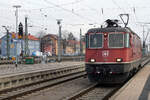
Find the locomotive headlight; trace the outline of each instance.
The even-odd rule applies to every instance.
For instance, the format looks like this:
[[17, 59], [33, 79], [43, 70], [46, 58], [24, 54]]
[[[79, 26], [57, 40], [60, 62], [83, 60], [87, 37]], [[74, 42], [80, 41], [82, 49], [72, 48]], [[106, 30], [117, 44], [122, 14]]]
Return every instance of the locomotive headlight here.
[[118, 58], [117, 57], [116, 62], [122, 62], [124, 60], [122, 58]]
[[92, 59], [89, 61], [94, 62], [95, 62], [95, 59]]

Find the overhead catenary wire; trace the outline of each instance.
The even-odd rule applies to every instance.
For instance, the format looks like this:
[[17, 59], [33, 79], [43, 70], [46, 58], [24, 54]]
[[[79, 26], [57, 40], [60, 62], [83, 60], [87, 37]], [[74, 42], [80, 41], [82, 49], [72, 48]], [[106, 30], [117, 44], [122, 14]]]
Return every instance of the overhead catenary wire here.
[[[101, 12], [97, 9], [88, 5], [83, 4], [84, 6], [85, 7], [86, 7], [90, 10], [95, 12], [95, 13], [99, 15], [99, 12]], [[101, 7], [102, 14], [103, 16], [104, 12], [103, 7], [102, 9]], [[98, 21], [95, 23], [98, 24], [97, 22], [100, 22]], [[94, 17], [96, 18], [95, 15]]]
[[73, 10], [69, 10], [65, 8], [64, 8], [61, 6], [53, 3], [47, 0], [43, 0], [49, 4], [61, 9], [67, 12], [73, 13], [72, 14], [77, 16], [82, 19], [86, 19], [88, 21], [93, 21], [93, 19], [90, 19], [86, 17], [72, 11]]
[[112, 0], [113, 3], [117, 6], [118, 6], [119, 9], [123, 11], [123, 13], [126, 13], [126, 11], [118, 5], [116, 1], [114, 0]]
[[[143, 36], [143, 39], [142, 37], [143, 41], [143, 46], [146, 41], [149, 35], [150, 31], [149, 28], [146, 34], [145, 36], [145, 32], [144, 27], [146, 24], [150, 24], [150, 23], [146, 22], [147, 23], [141, 22], [143, 23], [139, 23], [139, 20], [136, 13], [137, 10], [135, 10], [139, 8], [136, 7], [131, 7], [131, 9], [135, 17], [135, 21], [137, 26], [139, 25], [142, 26], [143, 29], [143, 34], [142, 32]], [[129, 2], [128, 5], [130, 6]], [[127, 1], [126, 0], [126, 2], [127, 2]], [[142, 24], [143, 24], [144, 25], [142, 25]]]
[[[66, 14], [71, 13], [72, 15], [78, 16], [79, 18], [83, 19], [88, 21], [91, 20], [91, 22], [95, 22], [96, 20], [95, 19], [96, 18], [97, 14], [100, 14], [101, 13], [101, 14], [107, 13], [107, 10], [110, 10], [110, 9], [117, 9], [118, 12], [118, 9], [121, 9], [123, 11], [124, 10], [128, 11], [128, 9], [132, 9], [132, 13], [134, 10], [133, 10], [133, 7], [131, 8], [131, 7], [123, 7], [119, 5], [120, 7], [117, 6], [112, 8], [111, 7], [109, 8], [109, 7], [107, 8], [107, 7], [101, 7], [101, 9], [99, 9], [98, 8], [96, 9], [96, 7], [95, 6], [90, 6], [90, 5], [87, 7], [87, 9], [85, 9], [86, 11], [92, 10], [93, 12], [90, 13], [94, 14], [94, 16], [90, 17], [90, 16], [83, 15], [83, 11], [80, 9], [80, 7], [79, 8], [77, 7], [77, 8], [75, 8], [75, 10], [73, 11], [71, 9], [68, 9], [66, 8], [67, 6], [70, 7], [70, 5], [73, 5], [85, 0], [74, 0], [74, 1], [71, 1], [66, 3], [56, 4], [56, 3], [54, 3], [55, 4], [55, 6], [51, 4], [51, 5], [48, 3], [45, 4], [45, 7], [41, 7], [41, 6], [38, 7], [38, 5], [40, 3], [30, 2], [33, 3], [34, 6], [34, 3], [35, 3], [35, 5], [37, 4], [37, 8], [34, 9], [34, 8], [22, 8], [19, 10], [20, 11], [20, 13], [23, 13], [24, 12], [24, 14], [28, 13], [29, 17], [30, 15], [33, 15], [34, 17], [31, 17], [31, 20], [33, 20], [34, 23], [37, 23], [38, 25], [41, 25], [42, 23], [40, 23], [40, 21], [42, 22], [43, 21], [43, 17], [44, 15], [47, 15], [48, 16], [48, 18], [47, 18], [47, 22], [50, 22], [51, 23], [51, 21], [57, 21], [55, 19], [56, 19], [54, 15], [53, 12], [51, 12], [51, 7], [53, 11], [56, 7], [57, 4], [59, 7], [56, 8], [60, 8], [62, 10], [66, 9], [67, 11], [66, 12], [69, 12]], [[150, 8], [150, 7], [147, 7], [145, 6], [145, 7], [144, 6], [136, 6], [136, 7], [134, 7], [135, 8], [135, 14], [139, 14], [137, 13], [137, 7], [138, 9], [143, 9], [144, 8], [144, 9], [147, 9]], [[7, 10], [7, 9], [3, 9], [3, 11], [5, 11], [8, 12], [8, 10], [12, 10], [12, 9], [9, 9]], [[7, 18], [4, 18], [7, 19], [8, 21], [10, 20], [11, 21], [13, 20], [9, 18], [8, 19]], [[27, 4], [27, 2], [26, 1], [29, 1], [29, 0], [25, 0], [25, 3], [24, 4]], [[116, 3], [115, 5], [117, 4], [118, 5], [119, 3], [115, 0]], [[82, 13], [81, 13], [77, 11], [79, 9], [80, 11], [82, 11]], [[50, 0], [46, 0], [51, 2]], [[40, 0], [40, 1], [43, 1], [43, 0]], [[85, 4], [85, 2], [82, 5]], [[51, 15], [49, 13], [51, 12]], [[34, 14], [37, 13], [37, 15]], [[78, 14], [78, 15], [75, 15], [75, 14]], [[97, 22], [100, 21], [98, 20]], [[83, 8], [85, 8], [84, 6]], [[64, 9], [62, 9], [63, 7]], [[35, 10], [37, 10], [36, 12]], [[41, 16], [43, 14], [43, 16]], [[49, 15], [47, 15], [48, 13]], [[51, 17], [50, 19], [49, 17]], [[92, 13], [95, 12], [95, 13]], [[109, 12], [112, 13], [112, 12]], [[91, 7], [89, 8], [89, 7]], [[46, 12], [46, 11], [48, 11]], [[74, 13], [76, 13], [74, 14]], [[51, 16], [52, 15], [52, 17]], [[136, 15], [138, 17], [138, 16]], [[37, 16], [35, 17], [35, 16]], [[2, 18], [2, 19], [4, 19]], [[23, 0], [22, 0], [23, 1]], [[44, 2], [45, 2], [45, 1]], [[44, 4], [44, 3], [43, 3]], [[35, 6], [36, 7], [36, 6]], [[143, 8], [142, 8], [143, 7]], [[1, 10], [1, 9], [0, 10]], [[69, 10], [69, 11], [68, 10]], [[39, 15], [38, 15], [39, 14]], [[40, 14], [41, 14], [41, 15]], [[80, 16], [80, 17], [79, 17]], [[52, 18], [53, 17], [53, 18]], [[76, 17], [77, 18], [77, 17]], [[23, 18], [22, 18], [23, 19]], [[7, 22], [7, 21], [6, 21]], [[137, 22], [137, 21], [136, 21]], [[83, 22], [82, 22], [83, 23]], [[49, 24], [49, 23], [48, 24]]]
[[[65, 3], [59, 5], [62, 6], [66, 6], [79, 3], [85, 0], [74, 0], [76, 1]], [[54, 8], [54, 6], [46, 6], [48, 7], [43, 7], [39, 8], [35, 9], [37, 8], [33, 9], [29, 9], [32, 10], [38, 10], [45, 9]], [[23, 0], [22, 1], [27, 3], [28, 4], [32, 4], [33, 3], [33, 5], [40, 6], [42, 5], [40, 4], [34, 3], [26, 0], [25, 1]], [[41, 0], [41, 1], [42, 1], [43, 0]], [[47, 4], [47, 3], [46, 2], [46, 4]]]
[[138, 18], [136, 14], [136, 8], [130, 5], [132, 4], [129, 3], [125, 0], [123, 1], [128, 5], [131, 10], [131, 13], [128, 13], [131, 15], [133, 11], [133, 13], [135, 21], [135, 25], [137, 26]]
[[[47, 6], [47, 7], [33, 8], [21, 8], [20, 11], [27, 11], [38, 10], [38, 11], [42, 9], [47, 9], [56, 8], [53, 6]], [[131, 9], [131, 7], [117, 7], [118, 8], [114, 7], [101, 7], [107, 10], [114, 9], [123, 9], [121, 10], [125, 9]], [[137, 6], [134, 8], [139, 9], [150, 9], [150, 6]], [[68, 3], [61, 4], [58, 6], [67, 6], [71, 4], [77, 4], [75, 3], [72, 2]], [[10, 8], [0, 8], [1, 11], [9, 11], [13, 9]], [[98, 10], [92, 7], [89, 8], [92, 8], [90, 9], [94, 11], [95, 9], [95, 11]], [[83, 1], [85, 0], [80, 0], [80, 2]], [[115, 3], [114, 3], [115, 5], [117, 4]], [[24, 2], [26, 2], [25, 0]], [[116, 5], [118, 6], [118, 4]], [[78, 3], [79, 3], [79, 2], [78, 1]], [[0, 5], [1, 5], [1, 4], [0, 3]], [[124, 10], [124, 11], [125, 11], [126, 10]]]

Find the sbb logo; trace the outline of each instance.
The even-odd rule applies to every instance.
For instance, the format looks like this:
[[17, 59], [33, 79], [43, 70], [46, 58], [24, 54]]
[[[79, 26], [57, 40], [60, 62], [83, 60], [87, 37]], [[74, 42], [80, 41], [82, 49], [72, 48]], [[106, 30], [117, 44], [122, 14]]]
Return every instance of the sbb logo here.
[[102, 52], [102, 56], [104, 57], [108, 57], [109, 55], [109, 51], [107, 50], [103, 51]]

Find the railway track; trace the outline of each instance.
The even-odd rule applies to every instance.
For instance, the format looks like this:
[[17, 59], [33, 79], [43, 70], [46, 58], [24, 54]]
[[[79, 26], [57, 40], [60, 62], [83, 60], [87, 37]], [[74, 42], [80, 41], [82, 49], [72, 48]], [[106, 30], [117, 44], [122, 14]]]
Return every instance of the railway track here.
[[[54, 86], [56, 85], [67, 81], [70, 80], [80, 77], [84, 76], [86, 73], [83, 71], [81, 71], [81, 73], [78, 72], [66, 75], [63, 77], [59, 77], [52, 79], [50, 79], [45, 81], [35, 82], [37, 83], [30, 84], [16, 88], [13, 88], [6, 91], [1, 91], [0, 94], [0, 100], [8, 100], [13, 98], [16, 99], [16, 98], [24, 96], [31, 93], [35, 91], [40, 91], [38, 90], [44, 89], [48, 87]], [[81, 90], [82, 91], [75, 92], [74, 95], [70, 96], [70, 95], [63, 99], [66, 100], [79, 100], [77, 99], [82, 100], [104, 100], [102, 99], [106, 100], [122, 86], [114, 86], [116, 87], [112, 86], [113, 87], [109, 86], [102, 86], [95, 84], [92, 85], [86, 88]], [[146, 63], [148, 62], [147, 60]], [[33, 98], [32, 100], [34, 100]], [[32, 80], [32, 77], [31, 78]]]
[[118, 85], [119, 86], [106, 86], [100, 85], [96, 83], [92, 85], [77, 93], [71, 96], [64, 99], [62, 100], [108, 100], [109, 97], [122, 86]]
[[17, 99], [19, 97], [29, 94], [33, 92], [38, 91], [42, 89], [56, 85], [67, 81], [70, 80], [85, 76], [86, 74], [84, 71], [82, 72], [74, 73], [72, 74], [57, 78], [50, 80], [48, 80], [32, 84], [28, 85], [15, 88], [9, 89], [10, 90], [1, 91], [0, 94], [0, 100], [4, 100]]
[[[108, 100], [109, 98], [110, 97], [123, 86], [123, 84], [121, 85], [100, 85], [96, 83], [94, 84], [92, 84], [85, 88], [77, 92], [74, 92], [70, 97], [69, 92], [68, 93], [69, 96], [66, 96], [66, 98], [61, 98], [64, 100]], [[43, 89], [45, 89], [49, 87], [50, 87], [63, 83], [68, 82], [68, 80], [72, 80], [77, 78], [82, 77], [85, 75], [85, 72], [81, 72], [83, 73], [79, 73], [67, 76], [67, 77], [60, 78], [48, 81], [36, 84], [30, 86], [26, 86], [22, 88], [17, 89], [9, 91], [6, 92], [1, 95], [0, 96], [0, 97], [4, 96], [4, 97], [0, 99], [1, 100], [7, 100], [11, 98], [11, 99], [14, 98], [18, 100], [28, 100], [28, 99], [19, 98], [21, 97], [24, 96], [22, 97], [26, 96], [26, 95], [31, 93], [37, 91], [37, 92]], [[31, 99], [29, 100], [34, 100], [35, 99]], [[71, 88], [74, 86], [72, 85], [71, 85], [72, 87]], [[54, 91], [49, 92], [51, 93]], [[62, 90], [62, 91], [66, 91], [64, 90]], [[79, 81], [78, 79], [77, 81]], [[49, 95], [51, 95], [50, 93]], [[67, 91], [67, 88], [66, 90]], [[59, 96], [59, 93], [58, 94]]]
[[[54, 87], [47, 89], [47, 88], [43, 90], [39, 91], [36, 92], [22, 97], [23, 98], [19, 98], [16, 100], [36, 100], [34, 99], [39, 100], [99, 100], [106, 99], [106, 96], [109, 96], [107, 95], [113, 93], [116, 88], [117, 90], [117, 87], [111, 86], [106, 86], [95, 84], [90, 83], [87, 78], [81, 78], [83, 77], [69, 81], [67, 81], [61, 84], [55, 85]], [[79, 88], [80, 86], [80, 90]]]
[[[62, 100], [109, 100], [110, 97], [114, 94], [122, 87], [131, 79], [133, 78], [131, 77], [127, 80], [126, 81], [126, 82], [122, 84], [99, 84], [97, 83], [93, 84], [90, 86], [82, 90], [77, 93], [75, 93], [75, 94], [65, 98], [65, 99]], [[135, 72], [135, 74], [133, 76], [137, 74]]]
[[[67, 62], [65, 63], [61, 62], [63, 63], [58, 63], [52, 64], [54, 63], [46, 64], [36, 65], [36, 64], [32, 66], [25, 66], [21, 68], [17, 69], [11, 68], [11, 70], [5, 69], [1, 70], [0, 77], [0, 100], [8, 100], [8, 98], [13, 98], [16, 96], [21, 95], [30, 91], [39, 89], [55, 83], [56, 83], [60, 82], [57, 80], [59, 80], [63, 81], [64, 79], [69, 80], [67, 79], [80, 76], [84, 73], [85, 75], [85, 68], [83, 63], [79, 62], [71, 62], [73, 63]], [[39, 85], [38, 86], [35, 84], [42, 84], [46, 84], [46, 85]], [[48, 84], [44, 83], [47, 82], [50, 81], [51, 83], [52, 84], [46, 83]], [[34, 86], [37, 88], [35, 89], [33, 89]], [[25, 88], [29, 86], [32, 86], [28, 88]], [[81, 72], [82, 74], [80, 74]], [[12, 70], [13, 69], [15, 70]]]
[[[85, 89], [71, 96], [64, 99], [65, 100], [107, 100], [117, 91], [122, 87], [131, 79], [133, 79], [131, 78], [135, 75], [137, 75], [135, 74], [139, 72], [137, 71], [134, 75], [127, 80], [124, 84], [120, 84], [119, 86], [119, 84], [114, 86], [115, 85], [112, 85], [108, 86], [110, 85], [103, 86], [102, 84], [102, 86], [97, 83], [96, 83]], [[150, 62], [150, 59], [144, 58], [143, 60], [142, 67], [143, 67], [148, 63]]]
[[[62, 61], [83, 61], [84, 60], [84, 56], [64, 56], [61, 58]], [[4, 65], [4, 64], [15, 64], [15, 61], [12, 60], [2, 59], [0, 60], [0, 65]], [[52, 57], [47, 57], [47, 58], [45, 62], [54, 62], [57, 61], [58, 58], [56, 56], [53, 57], [53, 56]], [[41, 63], [42, 62], [42, 58], [41, 57], [35, 57], [34, 60], [35, 63]], [[21, 63], [21, 61], [18, 61], [18, 63]], [[25, 59], [24, 60], [25, 60]], [[25, 62], [25, 61], [24, 62]]]
[[93, 84], [90, 86], [86, 88], [81, 91], [80, 91], [77, 93], [69, 97], [67, 97], [63, 100], [74, 100], [84, 95], [90, 91], [94, 90], [94, 88], [99, 84], [96, 83], [94, 84]]

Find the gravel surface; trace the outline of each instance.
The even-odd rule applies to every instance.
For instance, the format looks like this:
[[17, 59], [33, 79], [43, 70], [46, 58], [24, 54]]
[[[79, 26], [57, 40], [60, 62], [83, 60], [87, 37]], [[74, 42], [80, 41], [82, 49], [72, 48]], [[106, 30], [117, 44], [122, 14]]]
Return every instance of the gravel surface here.
[[79, 98], [76, 100], [101, 100], [107, 95], [115, 89], [115, 87], [107, 87], [99, 86], [97, 87], [93, 90], [91, 91]]
[[[93, 84], [89, 82], [87, 78], [80, 78], [70, 81], [54, 86], [50, 88], [49, 88], [39, 91], [36, 92], [25, 96], [21, 98], [18, 99], [21, 100], [63, 100], [61, 99], [65, 100], [66, 97], [70, 97], [70, 96], [75, 94], [84, 89], [90, 86], [91, 85]], [[79, 98], [76, 100], [102, 100], [102, 99], [116, 88], [116, 86], [98, 86], [93, 90], [91, 91]]]
[[[69, 96], [73, 95], [73, 94], [78, 92], [90, 86], [92, 83], [89, 82], [87, 78], [80, 78], [78, 79], [77, 79], [70, 81], [54, 86], [53, 87], [42, 90], [35, 93], [30, 94], [22, 98], [22, 100], [61, 100]], [[21, 99], [20, 97], [19, 100]]]

